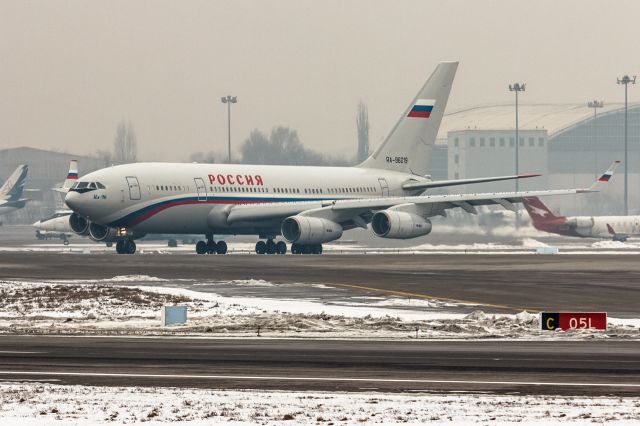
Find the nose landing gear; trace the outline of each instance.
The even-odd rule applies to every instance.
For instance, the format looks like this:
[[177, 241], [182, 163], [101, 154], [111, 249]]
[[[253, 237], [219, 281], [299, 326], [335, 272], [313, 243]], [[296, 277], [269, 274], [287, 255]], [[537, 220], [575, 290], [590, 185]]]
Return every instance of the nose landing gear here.
[[122, 239], [117, 241], [116, 246], [116, 252], [119, 254], [134, 254], [136, 251], [136, 245], [134, 241], [130, 239]]

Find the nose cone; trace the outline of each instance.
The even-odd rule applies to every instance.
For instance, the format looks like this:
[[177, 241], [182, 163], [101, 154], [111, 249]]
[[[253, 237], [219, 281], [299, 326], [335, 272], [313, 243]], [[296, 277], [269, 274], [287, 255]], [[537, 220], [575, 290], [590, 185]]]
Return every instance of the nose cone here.
[[82, 214], [82, 204], [81, 200], [82, 196], [77, 192], [71, 191], [66, 194], [65, 198], [65, 202], [68, 207], [75, 212]]

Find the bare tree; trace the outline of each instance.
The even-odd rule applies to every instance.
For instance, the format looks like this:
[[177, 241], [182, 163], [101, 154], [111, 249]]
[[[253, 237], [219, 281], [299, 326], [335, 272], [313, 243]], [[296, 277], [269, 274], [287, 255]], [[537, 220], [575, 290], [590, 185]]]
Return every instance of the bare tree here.
[[248, 164], [267, 164], [290, 165], [327, 165], [344, 166], [349, 165], [350, 161], [327, 156], [307, 148], [300, 141], [296, 131], [287, 127], [279, 126], [273, 128], [269, 137], [259, 130], [255, 129], [245, 141], [241, 148], [242, 162]]
[[129, 122], [122, 120], [118, 125], [114, 141], [114, 145], [113, 160], [115, 164], [120, 164], [136, 162], [137, 160], [137, 139], [134, 128], [131, 122]]
[[97, 150], [96, 155], [96, 156], [100, 161], [101, 162], [103, 167], [108, 167], [112, 165], [113, 163], [113, 156], [111, 152], [107, 150]]
[[212, 164], [216, 163], [216, 157], [223, 157], [218, 155], [212, 151], [206, 152], [195, 152], [191, 154], [189, 158], [191, 162], [202, 163], [207, 163]]
[[369, 131], [368, 108], [363, 102], [358, 103], [356, 119], [358, 143], [357, 158], [358, 163], [362, 162], [369, 156]]

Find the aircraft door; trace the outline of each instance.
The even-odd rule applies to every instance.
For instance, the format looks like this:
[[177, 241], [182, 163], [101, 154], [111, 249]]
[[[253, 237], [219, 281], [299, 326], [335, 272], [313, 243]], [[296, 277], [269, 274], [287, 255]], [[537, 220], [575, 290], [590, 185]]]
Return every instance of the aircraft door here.
[[140, 188], [139, 183], [136, 177], [130, 176], [126, 178], [127, 184], [128, 184], [130, 200], [140, 200], [141, 198], [141, 192]]
[[203, 179], [201, 178], [194, 178], [194, 180], [196, 188], [198, 195], [198, 201], [206, 201], [207, 197], [207, 189]]
[[382, 197], [389, 197], [389, 189], [388, 184], [385, 178], [378, 178], [381, 190]]

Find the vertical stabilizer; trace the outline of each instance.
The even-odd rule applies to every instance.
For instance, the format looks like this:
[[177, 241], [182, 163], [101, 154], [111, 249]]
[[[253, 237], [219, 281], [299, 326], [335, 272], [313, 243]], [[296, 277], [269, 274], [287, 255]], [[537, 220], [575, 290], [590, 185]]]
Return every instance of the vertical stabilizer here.
[[28, 172], [28, 165], [19, 165], [16, 169], [0, 189], [0, 200], [9, 201], [18, 201], [22, 196], [22, 195]]
[[537, 197], [532, 197], [528, 198], [524, 198], [523, 203], [528, 213], [531, 218], [534, 225], [557, 221], [559, 219], [564, 219], [564, 216], [557, 216]]
[[391, 170], [419, 175], [424, 175], [428, 173], [430, 146], [434, 144], [446, 106], [453, 81], [459, 62], [443, 62], [438, 65], [433, 73], [409, 105], [383, 143], [372, 155], [358, 166], [362, 167]]
[[69, 170], [66, 178], [62, 186], [62, 188], [68, 191], [69, 188], [77, 181], [78, 177], [78, 161], [76, 160], [70, 160]]

